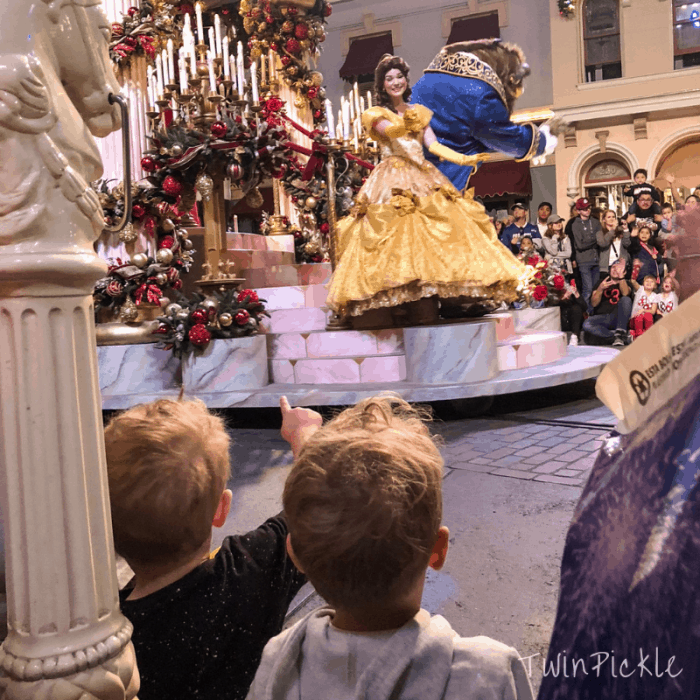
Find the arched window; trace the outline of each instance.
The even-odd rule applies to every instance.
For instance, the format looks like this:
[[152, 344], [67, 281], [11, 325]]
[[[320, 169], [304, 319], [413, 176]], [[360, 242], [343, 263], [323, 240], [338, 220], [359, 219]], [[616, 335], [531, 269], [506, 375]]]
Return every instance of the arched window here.
[[583, 26], [585, 69], [585, 81], [590, 82], [618, 78], [622, 77], [620, 38], [619, 0], [586, 0], [583, 10]]
[[674, 67], [677, 69], [700, 65], [700, 2], [691, 3], [686, 0], [673, 0], [674, 24]]

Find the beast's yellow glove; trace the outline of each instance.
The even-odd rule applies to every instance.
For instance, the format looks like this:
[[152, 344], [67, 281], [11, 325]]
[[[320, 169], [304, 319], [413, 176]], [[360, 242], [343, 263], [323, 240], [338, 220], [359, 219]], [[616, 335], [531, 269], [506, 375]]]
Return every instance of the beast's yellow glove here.
[[468, 165], [474, 165], [476, 161], [474, 157], [461, 154], [454, 150], [436, 141], [428, 147], [429, 152], [436, 156], [441, 160], [447, 160], [456, 164], [465, 166]]

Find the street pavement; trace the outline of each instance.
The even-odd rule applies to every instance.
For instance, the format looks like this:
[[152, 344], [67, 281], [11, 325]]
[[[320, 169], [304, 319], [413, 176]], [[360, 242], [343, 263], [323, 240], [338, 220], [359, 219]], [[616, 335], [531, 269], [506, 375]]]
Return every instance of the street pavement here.
[[[428, 571], [422, 606], [432, 613], [443, 615], [462, 636], [486, 635], [516, 647], [530, 668], [532, 684], [537, 691], [556, 611], [560, 561], [566, 533], [575, 505], [600, 447], [614, 425], [614, 416], [591, 395], [592, 382], [583, 392], [561, 392], [553, 406], [546, 393], [505, 397], [484, 417], [436, 420], [431, 428], [444, 440], [444, 523], [450, 530], [450, 549], [445, 567], [440, 572]], [[227, 535], [251, 530], [280, 510], [283, 485], [291, 464], [291, 453], [276, 427], [250, 428], [235, 428], [236, 416], [231, 418], [233, 439], [231, 488], [234, 494], [231, 513], [224, 527], [215, 532], [214, 547]], [[307, 583], [290, 607], [287, 625], [323, 603]], [[260, 414], [261, 425], [271, 425], [270, 414]]]

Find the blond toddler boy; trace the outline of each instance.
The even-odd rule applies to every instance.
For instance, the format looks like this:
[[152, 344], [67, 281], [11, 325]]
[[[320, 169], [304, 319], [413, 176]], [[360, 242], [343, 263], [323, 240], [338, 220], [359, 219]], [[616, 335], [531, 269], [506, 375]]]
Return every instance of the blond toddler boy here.
[[365, 400], [340, 414], [313, 435], [300, 451], [285, 486], [283, 501], [289, 524], [288, 553], [330, 606], [312, 613], [268, 643], [247, 700], [350, 700], [356, 698], [442, 700], [530, 700], [532, 693], [523, 663], [514, 649], [486, 637], [461, 638], [442, 616], [432, 616], [420, 607], [427, 567], [439, 570], [446, 560], [449, 532], [442, 524], [442, 457], [419, 412], [402, 400], [379, 397]]
[[[226, 537], [219, 549], [210, 553], [212, 528], [224, 526], [233, 496], [225, 486], [230, 475], [229, 438], [221, 419], [211, 414], [201, 401], [162, 400], [137, 406], [115, 417], [104, 430], [115, 547], [134, 571], [135, 576], [120, 594], [121, 609], [134, 626], [133, 639], [141, 680], [140, 700], [191, 699], [223, 700], [245, 698], [267, 640], [281, 631], [288, 604], [306, 580], [286, 554], [287, 523], [283, 513], [269, 519], [258, 528], [242, 536]], [[297, 452], [306, 436], [321, 423], [306, 419], [303, 430], [297, 419], [312, 412], [286, 410], [287, 438], [293, 440]]]

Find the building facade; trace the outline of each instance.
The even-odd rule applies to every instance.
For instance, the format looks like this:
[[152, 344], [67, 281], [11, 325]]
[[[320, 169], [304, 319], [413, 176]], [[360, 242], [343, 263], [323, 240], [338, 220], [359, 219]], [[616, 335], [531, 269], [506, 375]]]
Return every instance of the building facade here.
[[562, 19], [553, 0], [550, 8], [553, 96], [554, 110], [573, 125], [556, 150], [556, 182], [558, 211], [564, 213], [574, 198], [587, 195], [597, 206], [614, 208], [620, 213], [627, 205], [620, 193], [638, 167], [646, 169], [650, 181], [671, 197], [668, 173], [674, 177], [684, 196], [700, 184], [700, 68], [696, 64], [700, 56], [700, 3], [687, 3], [676, 0], [583, 0], [572, 19]]

